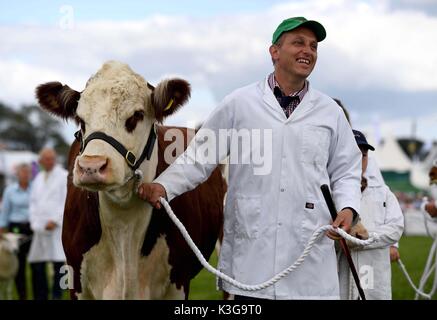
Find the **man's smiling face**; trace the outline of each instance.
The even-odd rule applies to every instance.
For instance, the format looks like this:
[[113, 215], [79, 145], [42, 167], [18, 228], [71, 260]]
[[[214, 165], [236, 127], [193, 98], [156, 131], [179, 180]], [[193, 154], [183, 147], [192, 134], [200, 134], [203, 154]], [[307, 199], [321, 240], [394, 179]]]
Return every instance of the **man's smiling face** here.
[[277, 43], [277, 44], [272, 45], [271, 51], [272, 58], [275, 62], [275, 67], [281, 69], [281, 71], [294, 76], [305, 79], [310, 75], [317, 61], [317, 49], [318, 43], [315, 35], [313, 31], [305, 27], [300, 27], [296, 29], [282, 34]]

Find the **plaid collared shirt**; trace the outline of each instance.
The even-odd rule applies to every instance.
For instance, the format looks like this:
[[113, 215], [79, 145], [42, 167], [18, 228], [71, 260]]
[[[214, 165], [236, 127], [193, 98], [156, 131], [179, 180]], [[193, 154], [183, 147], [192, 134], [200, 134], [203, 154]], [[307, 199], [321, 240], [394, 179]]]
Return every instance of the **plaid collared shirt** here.
[[300, 91], [293, 93], [288, 96], [285, 96], [275, 78], [274, 73], [271, 73], [268, 78], [268, 83], [270, 87], [282, 108], [287, 118], [288, 118], [297, 107], [302, 100], [305, 95], [308, 91], [308, 81], [305, 81], [304, 86]]

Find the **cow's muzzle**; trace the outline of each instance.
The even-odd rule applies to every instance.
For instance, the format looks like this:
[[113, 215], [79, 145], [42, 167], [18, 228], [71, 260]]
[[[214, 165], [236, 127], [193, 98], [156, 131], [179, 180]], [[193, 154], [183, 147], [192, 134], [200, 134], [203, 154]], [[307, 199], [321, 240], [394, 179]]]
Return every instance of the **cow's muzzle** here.
[[109, 159], [105, 157], [101, 156], [83, 156], [78, 158], [76, 165], [76, 173], [78, 177], [80, 184], [85, 185], [89, 185], [104, 184], [107, 182], [108, 176]]

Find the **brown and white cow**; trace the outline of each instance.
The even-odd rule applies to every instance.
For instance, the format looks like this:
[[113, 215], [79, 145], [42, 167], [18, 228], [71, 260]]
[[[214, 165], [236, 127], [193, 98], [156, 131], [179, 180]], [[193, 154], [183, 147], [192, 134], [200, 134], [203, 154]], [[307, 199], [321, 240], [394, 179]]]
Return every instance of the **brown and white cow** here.
[[[80, 154], [81, 144], [76, 140], [70, 149], [68, 191], [64, 214], [63, 233], [63, 244], [68, 264], [74, 269], [74, 286], [71, 293], [81, 299], [179, 299], [188, 297], [190, 280], [201, 270], [201, 266], [179, 232], [164, 211], [154, 209], [135, 195], [136, 183], [134, 179], [127, 181], [132, 174], [132, 169], [120, 153], [106, 141], [95, 139], [88, 142]], [[85, 89], [80, 93], [58, 82], [48, 83], [37, 87], [37, 97], [42, 108], [62, 118], [73, 118], [81, 125], [81, 137], [85, 142], [92, 133], [100, 132], [117, 140], [138, 159], [155, 127], [159, 141], [151, 149], [150, 158], [143, 161], [139, 167], [143, 173], [143, 181], [150, 182], [170, 164], [164, 162], [164, 149], [174, 141], [164, 141], [164, 134], [168, 128], [156, 125], [187, 101], [190, 94], [189, 84], [183, 80], [177, 79], [163, 81], [154, 88], [126, 65], [118, 62], [109, 61], [88, 82]], [[223, 198], [226, 186], [219, 171], [217, 169], [208, 180], [192, 191], [175, 198], [170, 204], [206, 258], [212, 253], [223, 223]], [[188, 130], [184, 128], [172, 128], [179, 130], [187, 137]], [[183, 142], [185, 150], [188, 141]]]

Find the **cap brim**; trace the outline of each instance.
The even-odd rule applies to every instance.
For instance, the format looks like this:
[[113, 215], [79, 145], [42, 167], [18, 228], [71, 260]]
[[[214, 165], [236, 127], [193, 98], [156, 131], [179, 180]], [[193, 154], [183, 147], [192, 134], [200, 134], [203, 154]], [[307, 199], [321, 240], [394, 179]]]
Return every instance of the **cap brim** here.
[[313, 20], [308, 20], [304, 22], [303, 22], [298, 26], [301, 27], [306, 27], [313, 31], [316, 36], [317, 41], [320, 42], [326, 38], [326, 31], [324, 27], [318, 22]]

